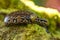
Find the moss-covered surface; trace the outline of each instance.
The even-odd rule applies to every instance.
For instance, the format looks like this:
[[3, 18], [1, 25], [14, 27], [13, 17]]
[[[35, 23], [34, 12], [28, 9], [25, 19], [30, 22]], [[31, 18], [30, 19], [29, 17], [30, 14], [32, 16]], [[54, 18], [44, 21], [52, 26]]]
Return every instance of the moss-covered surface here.
[[[56, 22], [54, 21], [58, 21], [52, 18], [50, 19], [47, 17], [46, 19], [48, 20], [49, 24], [48, 29], [49, 33], [47, 33], [46, 29], [44, 27], [40, 26], [37, 24], [33, 24], [21, 25], [17, 26], [19, 25], [7, 26], [5, 26], [4, 20], [4, 16], [2, 15], [0, 15], [0, 40], [60, 40], [60, 28], [57, 27], [56, 29]], [[41, 17], [43, 18], [42, 15]], [[6, 10], [5, 9], [5, 11], [6, 11]], [[8, 12], [9, 12], [9, 11], [8, 10]], [[47, 19], [47, 18], [48, 18], [49, 19]], [[58, 30], [57, 31], [57, 29], [58, 29]]]
[[[36, 39], [41, 40], [47, 40], [51, 37], [50, 36], [47, 32], [46, 34], [46, 30], [38, 25], [36, 24], [27, 24], [29, 25], [19, 26], [10, 26], [8, 27], [4, 26], [0, 26], [0, 40], [38, 40]], [[1, 24], [2, 24], [2, 23], [1, 22]]]

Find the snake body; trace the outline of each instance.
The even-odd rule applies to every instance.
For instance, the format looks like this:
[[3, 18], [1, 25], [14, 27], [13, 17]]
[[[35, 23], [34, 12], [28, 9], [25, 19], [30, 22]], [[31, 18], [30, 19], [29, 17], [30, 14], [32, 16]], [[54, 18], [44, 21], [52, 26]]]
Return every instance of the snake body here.
[[42, 26], [46, 26], [47, 24], [47, 20], [45, 19], [43, 19], [39, 17], [35, 14], [31, 12], [27, 11], [14, 11], [16, 12], [12, 12], [6, 16], [4, 20], [5, 24], [9, 25], [12, 24], [12, 25], [15, 24], [20, 24], [18, 25], [23, 24], [29, 24], [34, 23], [38, 24]]

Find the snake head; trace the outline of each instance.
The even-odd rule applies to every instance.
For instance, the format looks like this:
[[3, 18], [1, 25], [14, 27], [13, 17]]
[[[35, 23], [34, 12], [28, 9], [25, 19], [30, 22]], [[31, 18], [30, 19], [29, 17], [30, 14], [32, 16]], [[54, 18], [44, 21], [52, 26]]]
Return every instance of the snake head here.
[[44, 27], [48, 26], [49, 22], [48, 24], [48, 20], [44, 19], [37, 17], [39, 18], [36, 18], [35, 22], [36, 20], [37, 24], [39, 24], [40, 26], [44, 26]]
[[45, 19], [40, 19], [39, 23], [43, 26], [48, 26], [48, 21]]

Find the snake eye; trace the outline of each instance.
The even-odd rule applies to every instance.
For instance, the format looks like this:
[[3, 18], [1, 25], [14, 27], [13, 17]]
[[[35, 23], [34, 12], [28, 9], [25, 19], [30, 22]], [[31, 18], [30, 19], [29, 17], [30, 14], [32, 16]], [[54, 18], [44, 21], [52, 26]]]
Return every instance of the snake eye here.
[[48, 21], [44, 19], [43, 19], [39, 21], [46, 22]]

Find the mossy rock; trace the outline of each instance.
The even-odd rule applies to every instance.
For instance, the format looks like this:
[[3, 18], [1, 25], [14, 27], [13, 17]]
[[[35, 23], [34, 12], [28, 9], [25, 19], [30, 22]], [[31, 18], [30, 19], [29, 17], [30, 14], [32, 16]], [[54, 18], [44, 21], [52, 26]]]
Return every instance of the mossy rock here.
[[4, 26], [4, 22], [0, 22], [1, 23], [0, 26], [0, 40], [38, 40], [36, 39], [41, 40], [48, 40], [50, 36], [46, 31], [46, 29], [36, 24], [32, 24], [17, 26], [19, 25], [13, 26], [15, 25], [11, 26]]

